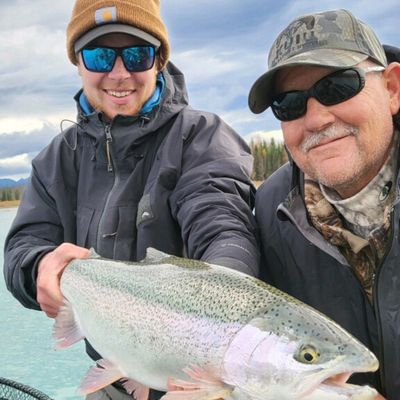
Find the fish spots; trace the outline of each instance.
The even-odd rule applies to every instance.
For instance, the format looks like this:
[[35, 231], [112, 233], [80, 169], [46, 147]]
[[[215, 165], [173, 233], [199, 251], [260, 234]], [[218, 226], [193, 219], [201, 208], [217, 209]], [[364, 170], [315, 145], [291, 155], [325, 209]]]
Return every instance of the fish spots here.
[[181, 268], [189, 269], [193, 269], [210, 270], [211, 268], [210, 264], [197, 260], [180, 258], [172, 256], [168, 258], [168, 262], [173, 265], [179, 266]]

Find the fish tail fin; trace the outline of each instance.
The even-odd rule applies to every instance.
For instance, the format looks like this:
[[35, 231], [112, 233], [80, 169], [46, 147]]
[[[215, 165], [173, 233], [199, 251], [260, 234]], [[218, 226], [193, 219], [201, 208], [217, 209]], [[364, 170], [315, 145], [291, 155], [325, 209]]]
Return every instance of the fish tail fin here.
[[219, 379], [196, 366], [192, 364], [192, 368], [188, 367], [182, 370], [188, 375], [196, 381], [176, 380], [171, 382], [171, 385], [176, 386], [179, 390], [169, 391], [162, 397], [162, 400], [213, 400], [229, 396], [233, 393], [234, 388], [226, 384]]
[[85, 336], [82, 331], [77, 320], [71, 304], [68, 300], [64, 299], [63, 301], [65, 305], [59, 307], [59, 312], [54, 322], [53, 328], [53, 332], [52, 339], [54, 342], [52, 345], [53, 350], [59, 350], [63, 348], [66, 348], [79, 341], [85, 338]]

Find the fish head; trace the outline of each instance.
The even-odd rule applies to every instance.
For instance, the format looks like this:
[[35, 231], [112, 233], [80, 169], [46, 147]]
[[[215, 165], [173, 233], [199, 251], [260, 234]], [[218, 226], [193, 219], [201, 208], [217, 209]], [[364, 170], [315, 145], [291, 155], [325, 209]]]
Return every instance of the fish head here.
[[223, 377], [230, 384], [236, 387], [251, 399], [271, 399], [292, 400], [296, 399], [319, 400], [372, 400], [378, 393], [368, 386], [351, 385], [346, 382], [353, 373], [372, 372], [378, 369], [378, 360], [371, 351], [332, 320], [310, 308], [300, 308], [296, 306], [283, 308], [273, 314], [267, 312], [254, 318], [237, 333], [226, 352], [223, 365]]

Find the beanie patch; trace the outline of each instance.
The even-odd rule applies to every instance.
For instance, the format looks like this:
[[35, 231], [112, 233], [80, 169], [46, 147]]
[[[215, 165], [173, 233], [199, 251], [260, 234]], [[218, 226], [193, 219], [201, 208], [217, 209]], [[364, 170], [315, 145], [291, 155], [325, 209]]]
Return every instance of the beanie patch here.
[[103, 8], [95, 11], [95, 21], [97, 25], [99, 25], [105, 23], [116, 22], [117, 20], [117, 14], [116, 7], [109, 7], [107, 8]]

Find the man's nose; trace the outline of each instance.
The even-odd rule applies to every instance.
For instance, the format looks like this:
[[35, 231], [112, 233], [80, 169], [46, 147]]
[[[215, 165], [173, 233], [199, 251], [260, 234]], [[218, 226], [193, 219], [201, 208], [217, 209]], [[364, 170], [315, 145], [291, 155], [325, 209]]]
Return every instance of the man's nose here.
[[335, 121], [335, 117], [330, 108], [332, 106], [328, 106], [321, 104], [316, 98], [310, 97], [307, 102], [307, 110], [303, 118], [303, 122], [306, 130], [315, 132], [325, 128], [330, 125]]
[[119, 80], [123, 80], [129, 78], [132, 74], [126, 69], [122, 59], [119, 55], [116, 59], [113, 69], [109, 73], [109, 77], [113, 79]]

